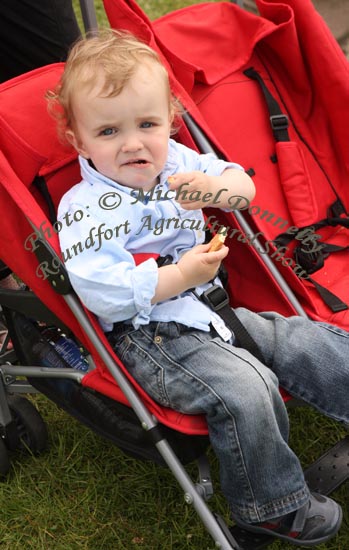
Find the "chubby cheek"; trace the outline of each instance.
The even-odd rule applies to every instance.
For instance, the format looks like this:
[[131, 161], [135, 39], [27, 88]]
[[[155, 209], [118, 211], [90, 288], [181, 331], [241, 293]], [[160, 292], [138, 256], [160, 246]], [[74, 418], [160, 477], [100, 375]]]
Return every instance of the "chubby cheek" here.
[[98, 171], [102, 173], [106, 170], [115, 168], [115, 151], [111, 151], [106, 147], [101, 147], [103, 148], [97, 146], [89, 148], [89, 157]]
[[159, 140], [158, 144], [154, 144], [153, 149], [153, 157], [157, 167], [162, 170], [166, 163], [168, 155], [168, 144], [166, 141], [166, 137], [165, 140], [165, 145], [164, 143], [164, 139], [160, 140]]
[[117, 173], [117, 169], [115, 165], [111, 159], [107, 160], [99, 158], [95, 159], [92, 157], [91, 159], [97, 171], [102, 174], [113, 179]]

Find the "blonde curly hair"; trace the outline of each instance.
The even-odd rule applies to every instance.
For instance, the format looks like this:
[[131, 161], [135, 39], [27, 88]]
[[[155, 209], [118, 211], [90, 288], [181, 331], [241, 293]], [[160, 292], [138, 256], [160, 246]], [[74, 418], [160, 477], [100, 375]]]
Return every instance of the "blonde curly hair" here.
[[96, 35], [94, 34], [81, 39], [73, 46], [68, 56], [64, 71], [58, 84], [54, 90], [49, 90], [46, 94], [49, 111], [56, 120], [60, 138], [66, 142], [66, 131], [74, 128], [74, 119], [73, 100], [76, 90], [83, 87], [92, 88], [95, 84], [97, 74], [103, 73], [104, 83], [100, 93], [106, 97], [114, 97], [120, 93], [136, 71], [140, 64], [155, 64], [163, 76], [169, 99], [169, 110], [172, 120], [181, 110], [178, 102], [171, 93], [168, 74], [158, 55], [154, 50], [131, 34], [125, 31], [119, 31], [111, 29], [104, 29]]

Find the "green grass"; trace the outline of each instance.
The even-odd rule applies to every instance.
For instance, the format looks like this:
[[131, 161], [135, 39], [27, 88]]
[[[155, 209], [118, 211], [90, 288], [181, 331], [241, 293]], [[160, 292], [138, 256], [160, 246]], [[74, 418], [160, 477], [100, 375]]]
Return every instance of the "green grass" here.
[[[126, 456], [114, 446], [84, 427], [44, 397], [39, 395], [32, 398], [49, 427], [49, 450], [39, 457], [20, 452], [11, 454], [11, 471], [0, 487], [0, 550], [213, 550], [213, 543], [194, 511], [183, 502], [183, 495], [170, 471], [150, 463], [138, 461]], [[305, 468], [331, 445], [345, 435], [345, 428], [309, 409], [299, 408], [290, 411], [291, 425], [291, 444]], [[335, 492], [334, 497], [342, 504], [345, 515], [343, 526], [338, 536], [327, 544], [319, 546], [320, 550], [349, 550], [348, 482]], [[179, 0], [141, 0], [140, 4], [151, 18], [195, 2]], [[211, 453], [216, 494], [211, 502], [213, 509], [227, 516], [228, 510], [219, 489], [217, 463]], [[290, 550], [296, 547], [275, 541], [269, 550]], [[103, 26], [107, 23], [100, 2], [96, 2], [98, 19]], [[191, 465], [188, 469], [193, 474], [196, 469]]]
[[[109, 442], [104, 440], [80, 424], [41, 395], [32, 398], [49, 427], [49, 450], [37, 458], [27, 453], [13, 453], [11, 471], [1, 485], [0, 496], [0, 549], [5, 550], [122, 550], [128, 549], [155, 550], [213, 550], [213, 543], [194, 511], [184, 503], [182, 492], [170, 471], [149, 462], [141, 462], [125, 455]], [[291, 444], [305, 468], [331, 445], [346, 434], [339, 424], [329, 420], [309, 409], [300, 408], [291, 411]], [[344, 525], [336, 539], [318, 548], [325, 550], [348, 550], [348, 483], [335, 493], [335, 497], [343, 505], [346, 516]], [[227, 517], [228, 511], [219, 489], [216, 458], [210, 453], [216, 495], [209, 506]], [[270, 550], [292, 550], [292, 546], [275, 541]], [[188, 470], [195, 479], [196, 471], [193, 465], [188, 465]]]

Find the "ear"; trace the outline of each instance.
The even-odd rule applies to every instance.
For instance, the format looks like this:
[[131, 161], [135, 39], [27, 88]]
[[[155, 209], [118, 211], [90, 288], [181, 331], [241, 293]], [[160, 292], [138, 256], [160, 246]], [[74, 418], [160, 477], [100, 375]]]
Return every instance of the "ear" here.
[[76, 150], [81, 156], [87, 159], [89, 158], [89, 157], [86, 152], [81, 141], [71, 129], [65, 131], [65, 136], [67, 140]]

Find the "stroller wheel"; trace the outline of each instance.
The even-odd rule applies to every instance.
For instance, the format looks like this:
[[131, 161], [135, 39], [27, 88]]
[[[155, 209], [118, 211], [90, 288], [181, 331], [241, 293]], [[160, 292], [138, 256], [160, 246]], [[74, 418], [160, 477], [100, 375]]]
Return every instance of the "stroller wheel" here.
[[10, 467], [10, 463], [7, 449], [5, 444], [2, 438], [0, 438], [0, 477], [5, 477], [8, 472]]
[[15, 395], [10, 395], [8, 398], [8, 404], [12, 417], [15, 422], [20, 443], [19, 448], [23, 450], [26, 449], [30, 451], [34, 454], [39, 454], [45, 450], [47, 446], [48, 435], [46, 425], [40, 414], [32, 403], [26, 398]]

